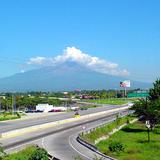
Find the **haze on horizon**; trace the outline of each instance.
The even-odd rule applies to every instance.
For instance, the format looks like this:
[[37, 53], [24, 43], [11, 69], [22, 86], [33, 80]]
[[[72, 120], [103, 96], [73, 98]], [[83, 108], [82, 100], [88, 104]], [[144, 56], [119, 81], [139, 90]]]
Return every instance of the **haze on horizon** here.
[[101, 0], [100, 2], [96, 0], [81, 1], [67, 0], [49, 0], [45, 1], [34, 0], [22, 1], [18, 0], [15, 2], [9, 0], [0, 2], [0, 16], [1, 20], [0, 31], [0, 77], [6, 77], [20, 72], [22, 73], [37, 68], [45, 66], [51, 66], [68, 61], [75, 62], [98, 72], [111, 75], [124, 76], [130, 79], [147, 82], [151, 82], [160, 76], [160, 62], [159, 64], [160, 56], [160, 20], [159, 22], [160, 13], [159, 9], [160, 1], [156, 0], [152, 1], [147, 0], [137, 1], [139, 0], [129, 1], [125, 0], [119, 1], [118, 0], [112, 1]]

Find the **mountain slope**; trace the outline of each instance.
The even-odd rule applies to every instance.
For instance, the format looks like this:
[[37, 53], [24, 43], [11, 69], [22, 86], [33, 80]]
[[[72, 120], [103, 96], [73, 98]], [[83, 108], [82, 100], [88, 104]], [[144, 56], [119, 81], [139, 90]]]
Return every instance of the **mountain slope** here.
[[[0, 79], [0, 91], [56, 91], [73, 90], [77, 88], [84, 89], [112, 89], [119, 88], [119, 82], [125, 80], [125, 78], [114, 76], [104, 74], [93, 71], [90, 70], [75, 63], [66, 63], [56, 66], [44, 67], [44, 68], [33, 70], [23, 73], [16, 74], [12, 76]], [[132, 88], [147, 88], [151, 86], [151, 84], [147, 83], [132, 81], [131, 82]]]

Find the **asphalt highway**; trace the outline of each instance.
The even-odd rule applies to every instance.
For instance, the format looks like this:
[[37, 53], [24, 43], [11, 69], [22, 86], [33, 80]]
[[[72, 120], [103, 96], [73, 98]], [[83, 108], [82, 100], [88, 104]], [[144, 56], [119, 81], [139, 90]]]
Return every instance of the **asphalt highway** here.
[[[24, 128], [32, 126], [46, 123], [51, 122], [52, 122], [65, 119], [72, 118], [74, 116], [74, 112], [70, 112], [66, 113], [53, 115], [49, 115], [44, 117], [37, 117], [33, 119], [27, 119], [17, 120], [2, 122], [0, 122], [0, 133], [1, 133], [22, 128]], [[95, 113], [108, 110], [115, 108], [121, 107], [125, 107], [123, 106], [107, 105], [103, 105], [103, 107], [91, 108], [87, 110], [79, 111], [80, 115], [85, 115], [93, 113]]]
[[[79, 132], [83, 131], [83, 125], [80, 126], [76, 127], [68, 130], [66, 130], [57, 134], [52, 135], [44, 138], [41, 140], [42, 147], [43, 147], [52, 155], [61, 160], [74, 160], [74, 158], [79, 156], [85, 160], [93, 160], [93, 158], [98, 157], [102, 157], [79, 143], [76, 139], [78, 135]], [[87, 128], [91, 128], [99, 125], [112, 119], [114, 118], [112, 117], [108, 118], [106, 118], [102, 120], [99, 120], [95, 122], [89, 123], [84, 125]], [[108, 160], [108, 158], [104, 158], [103, 160]]]
[[[87, 122], [83, 124], [79, 124], [79, 122], [73, 122], [70, 124], [66, 124], [72, 126], [74, 126], [68, 129], [62, 130], [59, 132], [58, 130], [63, 128], [67, 126], [66, 125], [62, 126], [58, 126], [57, 128], [45, 130], [40, 134], [43, 136], [38, 136], [40, 135], [39, 131], [38, 133], [33, 133], [31, 136], [30, 134], [23, 136], [15, 137], [11, 139], [7, 139], [0, 142], [5, 145], [6, 151], [8, 153], [16, 151], [21, 149], [27, 145], [36, 144], [46, 149], [48, 152], [50, 154], [61, 160], [74, 160], [75, 157], [79, 156], [83, 158], [85, 160], [94, 160], [92, 159], [96, 157], [94, 156], [100, 157], [102, 157], [101, 156], [93, 152], [87, 148], [77, 142], [76, 138], [78, 134], [79, 133], [83, 131], [84, 131], [84, 127], [85, 125], [85, 130], [87, 130], [94, 127], [108, 122], [116, 118], [115, 114], [111, 116], [109, 115], [104, 118], [100, 119], [98, 119], [93, 122]], [[51, 132], [52, 129], [53, 132], [53, 130], [57, 131], [50, 134], [48, 135], [44, 133]], [[13, 145], [9, 146], [9, 144], [14, 143], [16, 142], [17, 141], [17, 145]], [[40, 137], [37, 139], [32, 137]], [[80, 125], [75, 126], [73, 125], [78, 124]], [[18, 142], [23, 141], [22, 143], [18, 143]], [[8, 144], [9, 147], [7, 147], [7, 142]], [[26, 141], [23, 140], [27, 139], [26, 140]]]

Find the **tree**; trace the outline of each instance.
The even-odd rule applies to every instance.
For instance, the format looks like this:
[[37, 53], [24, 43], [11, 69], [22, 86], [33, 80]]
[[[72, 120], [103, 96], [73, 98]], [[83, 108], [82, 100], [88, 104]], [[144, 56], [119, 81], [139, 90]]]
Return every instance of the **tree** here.
[[151, 130], [154, 129], [155, 125], [158, 123], [160, 123], [160, 79], [157, 79], [153, 84], [153, 89], [152, 87], [149, 91], [149, 97], [145, 99], [141, 99], [141, 100], [135, 103], [131, 109], [134, 110], [136, 115], [140, 117], [141, 116], [142, 116], [144, 120], [149, 121], [150, 123]]
[[156, 100], [160, 98], [160, 79], [157, 79], [153, 84], [154, 87], [153, 88], [149, 90], [149, 99], [152, 101]]

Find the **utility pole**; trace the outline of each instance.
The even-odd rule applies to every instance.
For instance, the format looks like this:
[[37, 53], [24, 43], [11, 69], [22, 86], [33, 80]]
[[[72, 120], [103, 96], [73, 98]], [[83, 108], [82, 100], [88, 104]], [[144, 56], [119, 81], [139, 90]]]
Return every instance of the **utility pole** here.
[[127, 88], [125, 86], [124, 92], [124, 96], [126, 100], [127, 94]]
[[119, 97], [117, 95], [117, 88], [115, 88], [115, 94], [116, 94], [115, 98]]
[[0, 99], [0, 115], [1, 113], [1, 97]]
[[12, 114], [14, 114], [16, 110], [16, 107], [15, 96], [16, 95], [12, 94]]
[[12, 116], [14, 113], [14, 102], [13, 93], [12, 96]]

